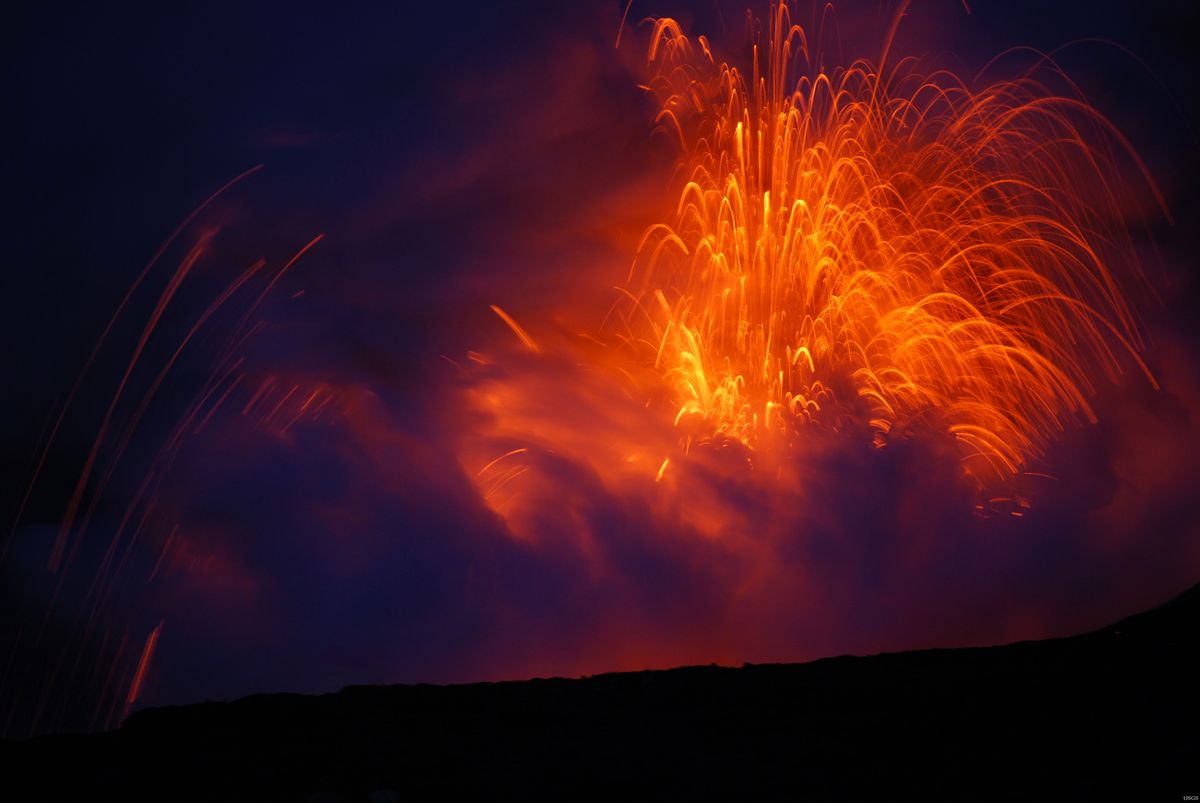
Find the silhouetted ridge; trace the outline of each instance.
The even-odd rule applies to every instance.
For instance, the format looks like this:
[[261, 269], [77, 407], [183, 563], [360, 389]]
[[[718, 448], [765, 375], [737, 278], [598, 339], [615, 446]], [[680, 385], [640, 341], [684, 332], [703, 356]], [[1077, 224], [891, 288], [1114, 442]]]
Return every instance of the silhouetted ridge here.
[[461, 798], [487, 800], [938, 800], [1083, 799], [1177, 800], [1200, 791], [1200, 693], [1195, 679], [1200, 642], [1200, 591], [1197, 585], [1160, 607], [1079, 636], [995, 647], [929, 650], [864, 657], [843, 656], [802, 664], [692, 667], [589, 677], [441, 686], [350, 687], [328, 695], [277, 694], [136, 712], [119, 732], [6, 743], [2, 754], [7, 785], [30, 783], [43, 799], [89, 799], [387, 801]]

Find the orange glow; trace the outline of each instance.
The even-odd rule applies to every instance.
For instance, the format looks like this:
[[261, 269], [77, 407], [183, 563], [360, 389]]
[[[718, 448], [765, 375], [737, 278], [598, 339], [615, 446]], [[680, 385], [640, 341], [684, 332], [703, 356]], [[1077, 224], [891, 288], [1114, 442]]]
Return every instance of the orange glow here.
[[530, 544], [586, 529], [573, 505], [581, 484], [652, 512], [659, 521], [770, 564], [774, 559], [749, 528], [744, 498], [789, 499], [798, 506], [820, 505], [815, 474], [833, 452], [856, 455], [912, 440], [975, 497], [967, 506], [980, 516], [1025, 517], [1050, 444], [1074, 423], [1097, 420], [1091, 403], [1102, 381], [1115, 382], [1130, 369], [1157, 386], [1145, 361], [1143, 332], [1127, 292], [1146, 288], [1128, 225], [1131, 185], [1122, 176], [1138, 175], [1162, 206], [1150, 175], [1120, 133], [1079, 95], [1067, 77], [1044, 56], [1020, 76], [976, 87], [946, 70], [922, 74], [915, 59], [888, 60], [903, 6], [886, 32], [880, 59], [825, 70], [822, 46], [791, 20], [788, 4], [774, 3], [745, 71], [718, 59], [706, 38], [689, 39], [671, 18], [650, 25], [645, 91], [657, 102], [656, 129], [679, 149], [668, 208], [646, 227], [604, 326], [573, 333], [491, 307], [523, 347], [500, 359], [472, 353], [467, 401], [477, 423], [459, 451], [484, 501], [517, 540]]
[[898, 13], [877, 64], [861, 60], [827, 71], [819, 67], [820, 50], [780, 2], [772, 5], [767, 42], [756, 43], [748, 72], [717, 60], [706, 38], [689, 39], [673, 19], [654, 21], [649, 48], [649, 91], [658, 103], [657, 124], [680, 149], [673, 211], [646, 231], [627, 281], [624, 317], [628, 342], [672, 389], [675, 426], [684, 451], [704, 439], [735, 439], [755, 449], [791, 444], [811, 428], [862, 433], [880, 448], [921, 428], [953, 436], [966, 474], [982, 487], [1017, 476], [1074, 419], [1096, 420], [1089, 402], [1100, 379], [1114, 381], [1128, 365], [1153, 378], [1139, 355], [1145, 345], [1119, 276], [1141, 277], [1123, 215], [1120, 160], [1142, 165], [1113, 127], [1080, 97], [1055, 94], [1038, 69], [1070, 83], [1046, 61], [1022, 76], [976, 89], [949, 72], [920, 73], [914, 59], [888, 60]]

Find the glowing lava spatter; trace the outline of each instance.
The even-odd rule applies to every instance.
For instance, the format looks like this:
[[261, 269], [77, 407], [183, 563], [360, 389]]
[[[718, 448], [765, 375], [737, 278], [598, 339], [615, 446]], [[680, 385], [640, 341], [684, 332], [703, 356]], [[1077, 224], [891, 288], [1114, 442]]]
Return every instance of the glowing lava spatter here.
[[[681, 149], [677, 205], [671, 218], [646, 230], [628, 282], [632, 339], [648, 345], [657, 369], [674, 390], [683, 439], [734, 438], [754, 447], [812, 426], [862, 430], [880, 446], [920, 426], [951, 434], [959, 446], [965, 471], [982, 485], [1020, 472], [1073, 417], [1095, 418], [1088, 401], [1099, 378], [1115, 378], [1125, 365], [1141, 366], [1142, 337], [1115, 270], [1141, 277], [1123, 213], [1120, 160], [1145, 171], [1123, 138], [1045, 58], [1023, 76], [974, 89], [948, 71], [922, 75], [913, 59], [887, 62], [896, 24], [888, 32], [878, 65], [861, 60], [828, 72], [818, 67], [818, 49], [782, 3], [772, 5], [767, 43], [755, 45], [749, 74], [716, 59], [707, 39], [689, 40], [671, 18], [655, 21], [648, 54], [653, 74], [647, 86], [661, 107], [656, 120]], [[1057, 95], [1040, 77], [1046, 72], [1069, 89]]]

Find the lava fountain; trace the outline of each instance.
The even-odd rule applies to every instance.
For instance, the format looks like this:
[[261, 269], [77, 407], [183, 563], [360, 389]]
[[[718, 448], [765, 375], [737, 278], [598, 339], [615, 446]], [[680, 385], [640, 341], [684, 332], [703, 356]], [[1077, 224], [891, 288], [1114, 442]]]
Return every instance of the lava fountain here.
[[690, 39], [672, 18], [652, 22], [646, 89], [658, 105], [656, 122], [680, 149], [673, 212], [646, 230], [623, 291], [624, 340], [672, 389], [675, 425], [685, 452], [696, 442], [731, 438], [759, 451], [804, 436], [805, 431], [861, 429], [879, 448], [922, 429], [950, 434], [957, 445], [965, 473], [982, 489], [1022, 472], [1073, 419], [1097, 420], [1089, 401], [1101, 380], [1112, 380], [1133, 366], [1155, 381], [1139, 355], [1145, 342], [1126, 294], [1141, 276], [1122, 204], [1129, 164], [1154, 188], [1148, 174], [1123, 137], [1044, 56], [1025, 74], [976, 88], [948, 71], [922, 74], [915, 59], [889, 59], [900, 8], [877, 63], [860, 60], [829, 71], [819, 68], [821, 44], [793, 22], [786, 2], [772, 5], [766, 40], [754, 43], [746, 71], [717, 59], [707, 38]]
[[[1049, 479], [1046, 449], [1074, 424], [1098, 421], [1092, 402], [1101, 387], [1132, 371], [1158, 386], [1143, 356], [1147, 341], [1132, 298], [1150, 294], [1130, 230], [1129, 198], [1151, 194], [1166, 209], [1149, 172], [1127, 140], [1045, 53], [1016, 77], [974, 82], [890, 53], [907, 4], [893, 16], [878, 57], [827, 70], [823, 41], [793, 22], [789, 3], [772, 3], [765, 27], [748, 14], [752, 39], [745, 68], [721, 60], [706, 37], [689, 38], [674, 18], [651, 20], [643, 89], [654, 103], [656, 129], [679, 148], [667, 213], [644, 230], [633, 263], [601, 328], [575, 337], [558, 357], [502, 308], [492, 307], [541, 369], [478, 373], [472, 390], [493, 424], [486, 447], [471, 444], [465, 463], [477, 469], [481, 494], [515, 531], [526, 533], [564, 491], [552, 467], [531, 478], [539, 451], [552, 462], [565, 454], [626, 495], [669, 493], [632, 490], [703, 461], [775, 495], [811, 476], [820, 455], [854, 442], [880, 450], [905, 441], [937, 442], [935, 460], [952, 462], [978, 513], [1024, 515], [1034, 483]], [[702, 531], [724, 532], [737, 510], [703, 514]], [[711, 506], [712, 500], [688, 498], [687, 508]]]

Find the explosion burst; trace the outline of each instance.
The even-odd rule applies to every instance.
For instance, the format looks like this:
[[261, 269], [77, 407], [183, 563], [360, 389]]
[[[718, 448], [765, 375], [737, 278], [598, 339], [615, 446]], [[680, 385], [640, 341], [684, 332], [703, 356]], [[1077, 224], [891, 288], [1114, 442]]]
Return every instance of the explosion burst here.
[[[812, 428], [862, 431], [879, 447], [923, 428], [953, 436], [966, 472], [981, 487], [1013, 477], [1026, 468], [1073, 419], [1096, 420], [1089, 402], [1100, 379], [1114, 380], [1132, 364], [1154, 379], [1139, 355], [1144, 339], [1119, 276], [1141, 277], [1123, 210], [1122, 162], [1131, 162], [1151, 181], [1127, 142], [1045, 58], [1022, 76], [976, 89], [950, 72], [921, 73], [911, 57], [889, 64], [888, 52], [904, 7], [895, 18], [877, 65], [861, 59], [828, 72], [820, 67], [820, 44], [792, 21], [787, 3], [772, 4], [767, 42], [754, 44], [749, 74], [717, 59], [704, 36], [692, 42], [672, 18], [654, 21], [648, 55], [653, 74], [646, 87], [660, 106], [656, 120], [681, 151], [675, 216], [646, 230], [628, 281], [630, 340], [648, 350], [677, 401], [676, 423], [686, 448], [701, 439], [731, 438], [761, 449]], [[1056, 95], [1048, 80], [1060, 80], [1069, 91]]]

